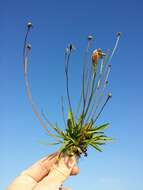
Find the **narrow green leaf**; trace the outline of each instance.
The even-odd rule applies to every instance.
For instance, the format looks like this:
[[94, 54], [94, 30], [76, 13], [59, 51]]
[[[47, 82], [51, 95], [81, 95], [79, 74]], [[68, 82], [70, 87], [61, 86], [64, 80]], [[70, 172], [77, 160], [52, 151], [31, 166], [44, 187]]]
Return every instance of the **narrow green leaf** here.
[[107, 128], [108, 128], [109, 124], [109, 123], [105, 124], [104, 124], [100, 126], [95, 128], [95, 131], [103, 130]]
[[91, 146], [97, 150], [97, 151], [102, 152], [101, 148], [97, 145], [92, 143], [90, 143]]
[[72, 128], [76, 127], [75, 126], [75, 122], [73, 116], [73, 114], [70, 110], [68, 113], [68, 120], [70, 120], [72, 124]]
[[42, 141], [38, 141], [38, 143], [46, 146], [50, 146], [57, 145], [62, 143], [62, 141], [60, 142], [47, 143]]
[[108, 141], [109, 140], [114, 140], [112, 138], [106, 137], [100, 137], [100, 140]]

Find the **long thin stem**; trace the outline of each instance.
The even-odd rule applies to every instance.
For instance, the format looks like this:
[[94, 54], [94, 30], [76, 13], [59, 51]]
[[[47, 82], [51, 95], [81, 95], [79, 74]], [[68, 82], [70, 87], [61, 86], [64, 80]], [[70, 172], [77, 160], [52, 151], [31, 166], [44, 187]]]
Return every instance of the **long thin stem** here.
[[117, 49], [121, 35], [120, 33], [117, 33], [117, 36], [115, 44], [110, 57], [108, 63], [109, 65]]
[[92, 81], [91, 94], [89, 98], [89, 100], [87, 105], [86, 110], [84, 114], [84, 116], [85, 118], [87, 114], [92, 100], [94, 93], [94, 87], [96, 75], [96, 72], [94, 72]]
[[[41, 111], [42, 115], [47, 123], [50, 128], [51, 126], [51, 129], [55, 131], [55, 127], [48, 119], [43, 110], [42, 109], [42, 113]], [[51, 134], [51, 135], [56, 141], [60, 142], [62, 141], [60, 141], [58, 136], [54, 134]]]
[[40, 116], [39, 112], [38, 112], [36, 107], [34, 103], [32, 98], [30, 89], [29, 85], [28, 76], [28, 58], [29, 50], [30, 50], [27, 45], [28, 45], [27, 40], [30, 29], [28, 26], [28, 29], [27, 29], [24, 41], [23, 56], [24, 72], [24, 76], [26, 85], [26, 89], [28, 97], [28, 99], [34, 113], [38, 119], [40, 123], [43, 128], [47, 133], [50, 136], [54, 137], [53, 134], [50, 133], [48, 129], [47, 129]]
[[93, 119], [93, 126], [94, 124], [97, 120], [103, 111], [110, 98], [110, 96], [108, 96], [100, 111], [96, 117], [94, 121]]
[[103, 86], [99, 95], [99, 99], [95, 108], [94, 112], [92, 116], [92, 118], [94, 118], [98, 108], [100, 105], [102, 101], [105, 89], [107, 85], [108, 81], [108, 79], [110, 71], [110, 68], [107, 64], [107, 69], [106, 67], [104, 74], [105, 72], [104, 77], [104, 81]]
[[87, 102], [87, 99], [90, 91], [91, 85], [90, 85], [92, 73], [92, 67], [91, 65], [90, 69], [87, 82], [86, 87], [86, 93], [85, 98], [85, 102]]
[[61, 97], [61, 101], [62, 113], [63, 121], [66, 128], [66, 123], [64, 110], [64, 104], [63, 97]]
[[71, 103], [70, 99], [69, 88], [69, 78], [68, 74], [69, 68], [69, 62], [72, 49], [73, 50], [71, 46], [71, 44], [68, 50], [69, 51], [65, 53], [65, 68], [66, 82], [67, 97], [68, 99], [69, 107], [72, 118], [73, 122], [74, 120], [74, 116]]
[[70, 110], [72, 113], [72, 107], [70, 99], [69, 88], [69, 78], [68, 74], [69, 66], [69, 61], [71, 53], [71, 51], [69, 51], [67, 56], [65, 56], [65, 68], [66, 82], [66, 86], [68, 101]]
[[[82, 80], [84, 79], [84, 81], [82, 81], [82, 87], [81, 92], [79, 103], [77, 108], [77, 112], [76, 116], [78, 117], [78, 116], [80, 109], [82, 100], [83, 98], [83, 104], [87, 103], [86, 102], [87, 98], [87, 93], [88, 89], [87, 89], [89, 86], [89, 82], [90, 82], [88, 73], [89, 71], [88, 67], [87, 70], [84, 66], [84, 70], [85, 70], [83, 75], [85, 75], [84, 78], [82, 75]], [[86, 55], [88, 52], [87, 48], [89, 48], [89, 46], [88, 44], [85, 52]], [[84, 62], [86, 65], [86, 58], [83, 59], [85, 59]], [[84, 111], [85, 107], [84, 109], [85, 105], [84, 104], [83, 109]], [[84, 87], [84, 91], [83, 93], [83, 89]], [[85, 73], [86, 71], [86, 74]]]
[[[82, 88], [79, 102], [77, 110], [77, 112], [76, 116], [78, 117], [78, 114], [80, 110], [82, 100], [83, 96], [83, 86], [82, 84]], [[88, 75], [87, 77], [88, 74], [88, 68], [86, 72], [85, 79], [84, 79], [86, 83], [87, 80]], [[86, 101], [86, 95], [85, 97], [85, 103]]]
[[82, 83], [82, 92], [83, 106], [82, 112], [81, 116], [82, 116], [81, 120], [81, 124], [82, 126], [84, 119], [84, 117], [85, 113], [84, 115], [86, 105], [86, 101], [85, 90], [85, 84], [87, 80], [88, 76], [88, 67], [86, 71], [87, 59], [88, 52], [90, 45], [90, 40], [88, 40], [88, 42], [87, 46], [85, 50], [84, 57], [84, 64], [83, 68]]
[[100, 68], [100, 72], [98, 76], [97, 82], [96, 83], [94, 92], [93, 103], [90, 111], [86, 120], [86, 123], [88, 121], [91, 115], [94, 108], [96, 101], [96, 97], [97, 99], [96, 95], [96, 91], [99, 90], [101, 80], [102, 74], [105, 64], [105, 58], [103, 58], [101, 64]]
[[81, 105], [82, 99], [82, 91], [81, 89], [81, 93], [78, 105], [77, 110], [76, 117], [78, 120], [78, 117]]

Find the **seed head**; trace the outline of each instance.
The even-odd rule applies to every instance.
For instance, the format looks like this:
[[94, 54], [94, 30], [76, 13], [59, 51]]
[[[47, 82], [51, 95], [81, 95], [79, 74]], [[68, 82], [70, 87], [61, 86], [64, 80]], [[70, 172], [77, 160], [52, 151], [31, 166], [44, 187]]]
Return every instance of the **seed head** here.
[[121, 32], [117, 32], [116, 35], [118, 37], [120, 37], [122, 33]]
[[88, 41], [89, 41], [93, 40], [93, 36], [91, 35], [88, 36]]
[[27, 47], [28, 50], [31, 50], [32, 47], [31, 44], [28, 43], [26, 47]]
[[32, 22], [28, 22], [27, 25], [28, 29], [29, 28], [33, 27]]
[[112, 96], [112, 95], [109, 91], [108, 96], [110, 99]]
[[75, 50], [75, 46], [73, 44], [69, 44], [68, 48], [69, 50], [70, 51]]

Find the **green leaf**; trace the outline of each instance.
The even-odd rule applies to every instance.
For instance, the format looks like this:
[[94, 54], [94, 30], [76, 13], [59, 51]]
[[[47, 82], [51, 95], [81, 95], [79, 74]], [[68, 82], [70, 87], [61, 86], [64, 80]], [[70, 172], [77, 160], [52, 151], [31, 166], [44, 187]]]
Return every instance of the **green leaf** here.
[[69, 141], [64, 141], [62, 144], [62, 145], [59, 150], [59, 152], [61, 152], [65, 150], [67, 145], [69, 144]]
[[66, 137], [70, 140], [75, 144], [76, 144], [75, 140], [72, 138], [68, 136]]
[[96, 142], [97, 145], [105, 145], [107, 143], [103, 142]]
[[95, 136], [91, 139], [96, 140], [98, 140], [102, 138], [106, 138], [108, 136], [102, 135], [97, 135], [99, 136]]
[[104, 132], [98, 132], [94, 129], [86, 132], [88, 133], [86, 134], [96, 134], [96, 135], [100, 134], [104, 134]]
[[60, 138], [65, 139], [66, 139], [67, 136], [65, 135], [63, 131], [61, 131], [57, 126], [53, 128], [55, 129], [54, 130], [59, 134]]
[[105, 123], [107, 124], [104, 124], [100, 126], [95, 128], [95, 131], [103, 130], [107, 128], [108, 128], [109, 124], [110, 123]]
[[73, 132], [72, 124], [71, 119], [68, 119], [67, 122], [67, 127], [68, 125], [67, 132], [70, 134], [74, 133]]
[[47, 143], [42, 141], [38, 141], [38, 143], [46, 146], [50, 146], [57, 145], [63, 143], [62, 141], [60, 142]]
[[100, 137], [100, 140], [108, 141], [109, 140], [114, 140], [112, 138], [106, 137]]
[[73, 114], [70, 110], [68, 113], [68, 120], [71, 122], [72, 126], [70, 127], [74, 128], [75, 127], [75, 123], [74, 119]]
[[97, 144], [91, 143], [90, 144], [91, 146], [97, 150], [97, 151], [102, 152], [102, 150]]

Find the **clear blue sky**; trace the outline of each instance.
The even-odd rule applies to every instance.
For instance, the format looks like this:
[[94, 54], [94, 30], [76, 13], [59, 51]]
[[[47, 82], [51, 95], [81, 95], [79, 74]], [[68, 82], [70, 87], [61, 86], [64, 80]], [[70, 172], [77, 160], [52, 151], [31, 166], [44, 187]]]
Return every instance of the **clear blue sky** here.
[[27, 99], [25, 91], [23, 74], [22, 55], [23, 41], [25, 29], [25, 24], [30, 20], [33, 22], [34, 26], [30, 40], [33, 47], [29, 65], [30, 83], [33, 96], [39, 110], [44, 107], [52, 121], [57, 121], [62, 128], [62, 123], [60, 111], [60, 96], [65, 95], [64, 68], [64, 49], [69, 42], [73, 42], [76, 47], [76, 51], [73, 55], [71, 73], [71, 86], [72, 96], [76, 99], [78, 94], [79, 84], [77, 78], [83, 59], [82, 53], [86, 43], [86, 36], [89, 34], [95, 35], [94, 48], [101, 47], [105, 50], [113, 47], [114, 41], [114, 35], [118, 30], [123, 33], [117, 53], [113, 60], [112, 72], [110, 78], [110, 88], [113, 94], [113, 98], [106, 108], [104, 115], [100, 118], [99, 123], [110, 122], [112, 127], [106, 132], [117, 140], [105, 146], [103, 153], [96, 153], [91, 150], [88, 159], [81, 159], [79, 166], [81, 170], [80, 174], [76, 177], [69, 179], [66, 185], [76, 190], [98, 189], [103, 190], [128, 190], [143, 189], [143, 152], [142, 148], [143, 140], [142, 136], [143, 132], [143, 62], [143, 27], [142, 23], [143, 15], [143, 2], [140, 0], [122, 0], [118, 1], [114, 0], [103, 1], [91, 0], [86, 1], [77, 0], [67, 1], [63, 0], [41, 1], [28, 0], [22, 1], [15, 0], [11, 1], [0, 1], [0, 66], [1, 70], [0, 79], [0, 148], [1, 152], [0, 157], [0, 190], [4, 189], [8, 185], [10, 181], [24, 169], [40, 158], [50, 153], [56, 149], [51, 148], [38, 144], [39, 139], [48, 142], [52, 139], [46, 136], [39, 123], [32, 112]]

